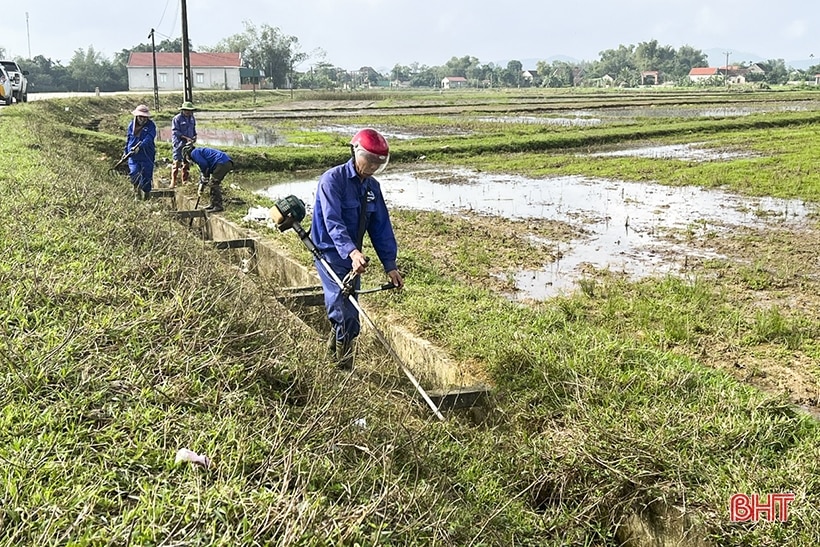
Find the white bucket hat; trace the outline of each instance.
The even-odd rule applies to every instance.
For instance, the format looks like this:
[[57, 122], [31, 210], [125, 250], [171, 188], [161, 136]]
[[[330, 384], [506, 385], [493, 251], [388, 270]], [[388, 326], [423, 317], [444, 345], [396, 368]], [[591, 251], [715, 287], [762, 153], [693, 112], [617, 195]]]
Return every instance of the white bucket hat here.
[[136, 107], [132, 113], [135, 116], [151, 117], [151, 115], [149, 109], [146, 105], [142, 104]]

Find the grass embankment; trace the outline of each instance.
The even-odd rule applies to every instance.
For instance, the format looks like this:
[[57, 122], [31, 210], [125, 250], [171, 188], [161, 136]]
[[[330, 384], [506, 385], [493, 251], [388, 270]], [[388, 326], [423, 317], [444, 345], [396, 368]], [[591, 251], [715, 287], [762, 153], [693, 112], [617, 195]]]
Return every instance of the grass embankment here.
[[[104, 173], [109, 165], [53, 127], [44, 127], [34, 104], [0, 115], [0, 130], [11, 137], [0, 144], [8, 166], [2, 177], [3, 256], [0, 289], [11, 297], [2, 312], [2, 419], [0, 455], [4, 470], [0, 535], [6, 545], [37, 544], [348, 544], [615, 545], [616, 527], [628, 514], [661, 514], [666, 506], [684, 507], [716, 545], [812, 545], [820, 534], [817, 424], [788, 405], [784, 397], [766, 395], [671, 350], [704, 327], [725, 328], [742, 320], [725, 311], [720, 292], [706, 283], [669, 280], [590, 287], [588, 292], [525, 309], [469, 282], [470, 254], [451, 259], [451, 268], [464, 268], [464, 277], [442, 270], [426, 248], [408, 241], [401, 259], [409, 287], [390, 304], [464, 359], [484, 363], [495, 381], [497, 409], [478, 427], [454, 418], [440, 425], [403, 393], [328, 373], [317, 336], [307, 334], [177, 225], [134, 203]], [[726, 507], [731, 493], [796, 492], [788, 523], [730, 524]], [[173, 452], [182, 445], [208, 453], [217, 463], [211, 472], [172, 467]], [[367, 353], [359, 366], [389, 370], [392, 366]], [[365, 417], [365, 429], [351, 424]]]
[[[442, 430], [421, 433], [406, 398], [328, 372], [315, 334], [306, 334], [280, 307], [262, 301], [258, 290], [222, 265], [214, 252], [206, 250], [180, 226], [131, 201], [123, 184], [106, 176], [107, 166], [58, 131], [34, 121], [33, 106], [0, 115], [0, 127], [10, 135], [0, 146], [10, 166], [2, 175], [2, 260], [0, 287], [7, 298], [0, 312], [0, 364], [2, 387], [0, 542], [4, 545], [79, 545], [184, 543], [194, 545], [231, 545], [339, 541], [377, 542], [382, 533], [420, 541], [455, 533], [434, 511], [449, 511], [436, 489], [408, 486], [423, 480], [414, 447], [419, 441], [441, 442]], [[173, 468], [174, 452], [183, 445], [210, 455], [216, 466], [207, 473], [188, 467]], [[367, 417], [367, 430], [352, 426], [353, 419]]]

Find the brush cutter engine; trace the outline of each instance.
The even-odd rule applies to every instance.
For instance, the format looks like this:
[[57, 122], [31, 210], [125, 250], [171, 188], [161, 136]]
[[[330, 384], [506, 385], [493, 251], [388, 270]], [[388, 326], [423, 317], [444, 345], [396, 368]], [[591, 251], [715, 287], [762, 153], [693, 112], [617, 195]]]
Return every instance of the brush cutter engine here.
[[293, 227], [294, 223], [302, 222], [306, 215], [306, 210], [304, 202], [293, 194], [277, 201], [271, 211], [272, 216], [275, 223], [281, 233]]

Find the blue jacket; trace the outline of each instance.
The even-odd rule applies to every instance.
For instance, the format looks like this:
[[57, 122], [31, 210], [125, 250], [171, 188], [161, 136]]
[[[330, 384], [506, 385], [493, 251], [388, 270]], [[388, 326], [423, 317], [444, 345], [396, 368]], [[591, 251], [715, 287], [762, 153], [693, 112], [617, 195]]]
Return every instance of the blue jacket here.
[[368, 177], [362, 182], [355, 171], [353, 158], [346, 163], [330, 169], [321, 176], [318, 185], [311, 226], [311, 239], [317, 248], [331, 265], [347, 269], [352, 268], [352, 262], [348, 255], [357, 248], [355, 240], [358, 234], [362, 196], [367, 194], [366, 221], [366, 231], [386, 273], [396, 268], [397, 245], [388, 212], [379, 183], [374, 177]]
[[180, 112], [173, 117], [171, 126], [172, 130], [172, 145], [174, 153], [178, 151], [189, 141], [182, 138], [183, 136], [191, 138], [195, 140], [197, 135], [196, 126], [196, 121], [194, 115], [187, 116]]
[[229, 155], [220, 150], [204, 147], [196, 148], [191, 152], [191, 159], [199, 168], [202, 174], [206, 178], [210, 176], [217, 165], [232, 161]]
[[149, 119], [136, 136], [134, 133], [134, 120], [132, 120], [128, 126], [124, 154], [128, 153], [134, 146], [139, 145], [140, 149], [139, 152], [130, 158], [128, 162], [141, 163], [149, 163], [153, 164], [155, 160], [155, 149], [156, 127], [154, 121]]

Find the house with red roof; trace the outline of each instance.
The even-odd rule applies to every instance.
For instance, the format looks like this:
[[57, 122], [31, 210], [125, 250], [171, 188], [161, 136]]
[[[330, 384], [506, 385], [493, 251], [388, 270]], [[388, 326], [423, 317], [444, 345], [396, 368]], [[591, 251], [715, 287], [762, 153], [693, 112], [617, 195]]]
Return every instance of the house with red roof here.
[[[240, 76], [241, 60], [240, 53], [198, 53], [190, 52], [190, 81], [193, 89], [241, 90], [241, 80]], [[184, 90], [183, 64], [182, 53], [156, 52], [157, 87], [159, 91]], [[128, 76], [129, 91], [146, 91], [154, 89], [154, 54], [150, 52], [132, 52], [126, 65]]]
[[706, 80], [720, 76], [722, 73], [721, 69], [714, 67], [695, 67], [690, 70], [689, 75], [689, 79], [694, 82], [702, 82]]
[[762, 79], [765, 74], [764, 70], [759, 64], [753, 63], [747, 67], [740, 65], [731, 65], [720, 67], [696, 67], [691, 69], [689, 73], [689, 79], [694, 82], [702, 82], [711, 78], [720, 78], [725, 82], [731, 84], [743, 84], [747, 83], [747, 77], [751, 77], [753, 81]]

